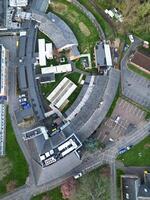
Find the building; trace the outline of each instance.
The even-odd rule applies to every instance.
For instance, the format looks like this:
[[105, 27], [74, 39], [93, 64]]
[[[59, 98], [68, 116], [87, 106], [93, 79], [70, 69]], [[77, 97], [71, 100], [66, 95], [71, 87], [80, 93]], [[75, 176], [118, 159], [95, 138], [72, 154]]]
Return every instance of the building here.
[[51, 106], [54, 106], [58, 108], [59, 109], [60, 109], [66, 105], [66, 102], [68, 98], [74, 91], [77, 87], [72, 81], [65, 77], [58, 85], [50, 94], [47, 98], [48, 101], [51, 102]]
[[8, 3], [7, 0], [0, 0], [0, 30], [6, 30], [6, 20], [7, 6]]
[[150, 200], [150, 173], [148, 171], [144, 171], [144, 181], [143, 181], [136, 175], [122, 175], [121, 178], [121, 200]]
[[5, 142], [6, 134], [5, 136], [6, 130], [6, 105], [4, 104], [0, 104], [0, 156], [4, 156], [5, 154]]
[[42, 75], [43, 74], [52, 73], [56, 74], [61, 73], [71, 72], [72, 71], [72, 67], [71, 64], [62, 64], [64, 65], [53, 66], [41, 68]]
[[8, 52], [2, 44], [0, 44], [0, 102], [2, 102], [7, 99], [7, 69], [8, 65], [7, 67], [8, 63]]
[[131, 57], [130, 63], [134, 65], [136, 67], [144, 71], [145, 71], [145, 72], [150, 74], [150, 57], [140, 52], [136, 51], [132, 58]]
[[46, 58], [49, 59], [53, 59], [53, 54], [52, 43], [49, 43], [45, 44], [45, 39], [38, 39], [38, 43], [39, 55], [39, 62], [40, 66], [46, 66]]
[[45, 84], [53, 82], [55, 82], [55, 74], [53, 73], [47, 73], [45, 74], [40, 74], [36, 76], [36, 80], [39, 80], [41, 84]]
[[78, 151], [81, 147], [82, 145], [80, 141], [74, 133], [70, 132], [70, 135], [68, 135], [61, 130], [56, 133], [56, 134], [49, 137], [49, 133], [45, 126], [41, 126], [26, 132], [22, 135], [24, 135], [25, 144], [27, 145], [29, 152], [31, 156], [33, 170], [35, 178], [37, 185], [41, 185], [42, 184], [53, 180], [62, 176], [73, 169], [81, 163], [80, 155], [79, 155]]
[[34, 20], [38, 22], [39, 24], [39, 30], [48, 36], [53, 42], [58, 51], [60, 52], [64, 50], [66, 50], [70, 51], [69, 56], [70, 56], [70, 60], [72, 60], [76, 59], [80, 57], [80, 54], [77, 47], [78, 47], [78, 42], [74, 34], [68, 25], [56, 15], [50, 12], [47, 14], [42, 13], [44, 12], [35, 11], [35, 9], [32, 13], [32, 20]]
[[26, 7], [28, 4], [28, 0], [9, 0], [9, 3], [10, 7]]
[[98, 69], [98, 71], [107, 71], [107, 69], [113, 65], [112, 62], [111, 52], [109, 44], [108, 44], [105, 42], [101, 42], [97, 43], [94, 50], [95, 54], [96, 69], [97, 67]]

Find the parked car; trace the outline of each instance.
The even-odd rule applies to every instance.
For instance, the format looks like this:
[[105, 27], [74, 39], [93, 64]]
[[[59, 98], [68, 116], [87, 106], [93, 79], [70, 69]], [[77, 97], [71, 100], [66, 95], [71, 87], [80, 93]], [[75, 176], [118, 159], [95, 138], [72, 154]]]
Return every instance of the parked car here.
[[76, 179], [80, 178], [83, 174], [81, 171], [80, 173], [79, 173], [73, 177]]

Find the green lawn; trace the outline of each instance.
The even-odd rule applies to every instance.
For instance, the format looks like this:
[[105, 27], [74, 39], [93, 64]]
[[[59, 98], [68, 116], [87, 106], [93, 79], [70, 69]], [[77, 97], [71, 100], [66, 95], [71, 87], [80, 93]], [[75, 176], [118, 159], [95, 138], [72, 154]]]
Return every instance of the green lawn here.
[[7, 111], [7, 117], [6, 134], [6, 156], [11, 163], [12, 167], [10, 173], [1, 181], [0, 182], [0, 194], [2, 194], [6, 192], [6, 185], [11, 182], [9, 181], [14, 181], [16, 185], [16, 187], [20, 186], [24, 184], [28, 175], [28, 167], [26, 161], [22, 152], [16, 140], [13, 129], [11, 123], [10, 117]]
[[33, 198], [30, 200], [43, 200], [45, 196], [46, 197], [49, 197], [50, 200], [63, 200], [62, 195], [60, 191], [60, 188], [56, 188], [48, 192], [46, 192], [35, 197], [31, 197]]
[[127, 152], [121, 155], [119, 155], [117, 159], [122, 160], [123, 163], [127, 166], [150, 166], [150, 158], [149, 160], [150, 152], [150, 136], [147, 137], [142, 141]]
[[128, 64], [128, 68], [134, 72], [146, 78], [146, 79], [150, 79], [150, 74], [147, 73], [141, 70], [135, 66], [131, 64]]
[[80, 11], [81, 10], [71, 3], [70, 3], [65, 0], [56, 0], [58, 1], [54, 1], [53, 4], [50, 5], [47, 12], [50, 11], [54, 12], [56, 14], [66, 22], [72, 30], [77, 38], [79, 45], [79, 49], [81, 52], [82, 53], [91, 53], [91, 57], [93, 53], [93, 49], [96, 43], [99, 39], [99, 36], [97, 31], [95, 27], [85, 14]]
[[117, 169], [116, 172], [116, 178], [117, 190], [117, 194], [118, 200], [122, 199], [121, 198], [121, 175], [124, 175], [124, 171], [120, 169]]
[[60, 73], [62, 74], [56, 74], [55, 77], [55, 82], [50, 83], [46, 84], [41, 84], [40, 87], [44, 97], [47, 97], [54, 89], [61, 81], [65, 76], [67, 74], [63, 73]]

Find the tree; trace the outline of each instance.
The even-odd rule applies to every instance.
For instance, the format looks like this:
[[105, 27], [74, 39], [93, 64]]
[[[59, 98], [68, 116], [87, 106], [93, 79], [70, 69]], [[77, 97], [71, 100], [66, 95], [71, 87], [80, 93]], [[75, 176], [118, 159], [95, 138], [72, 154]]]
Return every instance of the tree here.
[[75, 185], [75, 180], [72, 176], [72, 178], [69, 178], [66, 182], [61, 185], [61, 192], [64, 199], [69, 199], [72, 195], [75, 190], [76, 184]]

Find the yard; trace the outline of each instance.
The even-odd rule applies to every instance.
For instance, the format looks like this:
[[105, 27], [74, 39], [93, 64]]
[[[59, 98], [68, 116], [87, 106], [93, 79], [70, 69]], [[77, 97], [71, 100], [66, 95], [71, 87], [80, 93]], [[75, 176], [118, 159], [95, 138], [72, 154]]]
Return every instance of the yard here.
[[79, 44], [79, 49], [81, 52], [82, 53], [89, 53], [93, 54], [93, 49], [96, 43], [99, 39], [99, 36], [97, 31], [95, 27], [92, 23], [77, 7], [70, 3], [65, 0], [59, 0], [55, 1], [49, 6], [48, 11], [51, 11], [58, 15], [63, 20], [67, 23], [72, 30], [76, 36]]
[[133, 147], [132, 149], [125, 153], [119, 156], [118, 157], [119, 160], [123, 160], [121, 161], [127, 166], [150, 166], [150, 161], [149, 157], [150, 151], [150, 136], [147, 137], [142, 141], [138, 144]]
[[141, 70], [135, 66], [131, 64], [128, 64], [128, 68], [132, 71], [146, 78], [146, 79], [150, 79], [150, 74], [147, 73]]
[[[3, 178], [0, 177], [0, 194], [7, 193], [5, 192], [11, 191], [17, 187], [21, 186], [21, 185], [25, 184], [26, 179], [28, 175], [28, 167], [24, 157], [18, 144], [15, 137], [13, 129], [11, 123], [10, 117], [7, 111], [7, 117], [6, 136], [6, 157], [0, 159], [1, 173], [2, 171], [6, 174], [3, 174]], [[3, 163], [3, 167], [2, 165]]]

